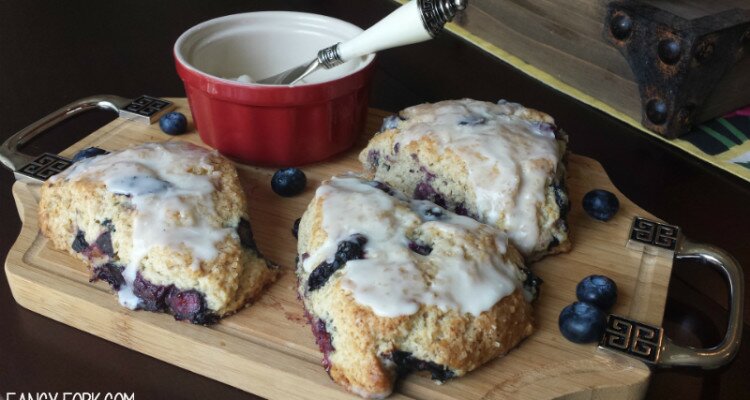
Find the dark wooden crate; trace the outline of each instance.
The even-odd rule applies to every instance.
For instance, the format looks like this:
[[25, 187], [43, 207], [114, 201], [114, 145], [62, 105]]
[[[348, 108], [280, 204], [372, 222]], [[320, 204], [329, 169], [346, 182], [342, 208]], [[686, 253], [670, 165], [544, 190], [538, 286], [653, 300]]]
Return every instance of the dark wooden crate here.
[[[687, 132], [691, 124], [708, 120], [750, 103], [750, 0], [726, 0], [626, 1], [580, 0], [568, 1], [544, 0], [470, 0], [467, 10], [455, 22], [471, 34], [501, 50], [502, 54], [519, 59], [515, 64], [543, 71], [549, 79], [566, 85], [595, 100], [595, 103], [605, 106], [636, 121], [640, 120], [646, 128], [671, 138]], [[683, 21], [682, 28], [678, 24], [668, 34], [682, 44], [679, 65], [684, 61], [684, 70], [697, 75], [691, 84], [710, 86], [688, 101], [690, 88], [665, 86], [665, 82], [673, 82], [673, 77], [661, 75], [661, 80], [640, 81], [646, 86], [658, 86], [667, 114], [663, 123], [655, 123], [646, 113], [646, 104], [655, 96], [652, 91], [639, 89], [639, 81], [626, 56], [622, 54], [610, 31], [611, 9], [615, 4], [629, 6], [650, 6], [661, 11], [661, 17], [673, 15], [672, 21]], [[722, 12], [713, 22], [716, 29], [720, 30], [721, 21], [733, 28], [737, 44], [732, 48], [733, 54], [721, 58], [715, 54], [714, 68], [727, 66], [714, 83], [696, 64], [695, 55], [702, 40], [711, 39], [712, 35], [696, 34], [689, 38], [684, 28], [705, 17], [703, 21]], [[652, 67], [662, 70], [673, 68], [659, 59], [658, 45], [652, 43], [644, 45], [643, 53], [655, 60], [631, 60], [637, 63], [650, 62]], [[645, 37], [653, 42], [652, 33], [646, 33]], [[645, 25], [639, 20], [635, 20], [635, 25]], [[646, 10], [646, 16], [656, 15]], [[697, 103], [688, 108], [685, 103]], [[678, 115], [681, 111], [689, 115]]]

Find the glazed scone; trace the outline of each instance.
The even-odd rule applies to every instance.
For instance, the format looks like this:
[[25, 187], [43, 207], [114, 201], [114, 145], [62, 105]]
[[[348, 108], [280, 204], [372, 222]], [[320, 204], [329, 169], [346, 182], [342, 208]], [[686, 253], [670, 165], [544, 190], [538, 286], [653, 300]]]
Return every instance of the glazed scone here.
[[553, 118], [544, 113], [505, 101], [494, 103], [463, 99], [414, 106], [404, 109], [396, 116], [386, 118], [382, 131], [374, 136], [359, 157], [369, 178], [384, 182], [417, 199], [428, 199], [461, 215], [466, 215], [506, 231], [511, 241], [530, 262], [548, 254], [568, 251], [570, 246], [566, 216], [569, 207], [565, 181], [564, 157], [568, 138], [555, 127]]
[[381, 398], [390, 394], [397, 376], [411, 370], [427, 370], [437, 382], [460, 376], [509, 351], [532, 332], [532, 309], [530, 302], [540, 281], [523, 267], [521, 256], [506, 240], [501, 231], [467, 217], [456, 215], [426, 200], [408, 200], [403, 194], [379, 182], [368, 181], [352, 176], [344, 176], [322, 183], [300, 221], [298, 235], [298, 290], [318, 344], [324, 355], [323, 363], [332, 380], [362, 397]]
[[211, 324], [221, 317], [238, 311], [261, 293], [277, 276], [277, 268], [264, 260], [255, 246], [247, 214], [245, 197], [234, 166], [216, 152], [183, 142], [145, 144], [79, 161], [65, 171], [48, 179], [41, 188], [39, 218], [41, 231], [56, 248], [67, 251], [87, 263], [91, 271], [91, 280], [105, 280], [117, 291], [119, 302], [127, 308], [169, 312], [177, 319], [199, 324]]

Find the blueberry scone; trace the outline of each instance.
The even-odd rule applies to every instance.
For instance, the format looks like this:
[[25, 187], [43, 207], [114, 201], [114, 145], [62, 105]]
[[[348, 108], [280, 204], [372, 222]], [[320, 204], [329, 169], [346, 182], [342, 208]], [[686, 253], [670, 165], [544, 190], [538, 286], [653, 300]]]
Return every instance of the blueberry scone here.
[[461, 215], [466, 215], [506, 231], [510, 240], [530, 262], [548, 254], [568, 251], [570, 246], [566, 216], [569, 207], [565, 181], [564, 159], [567, 137], [555, 127], [553, 118], [544, 113], [505, 101], [493, 103], [464, 99], [412, 106], [385, 120], [382, 131], [374, 136], [359, 156], [368, 177], [384, 182], [418, 199], [428, 199]]
[[40, 191], [39, 218], [41, 231], [57, 249], [66, 250], [87, 263], [91, 271], [91, 280], [105, 280], [117, 292], [120, 303], [127, 308], [169, 312], [177, 319], [199, 324], [211, 324], [221, 317], [235, 312], [257, 297], [265, 286], [275, 280], [278, 270], [260, 256], [254, 242], [246, 210], [246, 201], [235, 167], [219, 154], [187, 143], [146, 143], [120, 151], [84, 159], [46, 181]]
[[540, 281], [523, 266], [521, 257], [498, 229], [448, 211], [426, 200], [409, 200], [402, 194], [384, 184], [351, 176], [333, 178], [320, 186], [300, 221], [298, 235], [298, 290], [317, 342], [324, 355], [323, 363], [332, 380], [362, 397], [379, 398], [389, 395], [397, 376], [413, 370], [427, 370], [437, 382], [460, 376], [509, 351], [532, 332], [532, 310], [530, 302]]

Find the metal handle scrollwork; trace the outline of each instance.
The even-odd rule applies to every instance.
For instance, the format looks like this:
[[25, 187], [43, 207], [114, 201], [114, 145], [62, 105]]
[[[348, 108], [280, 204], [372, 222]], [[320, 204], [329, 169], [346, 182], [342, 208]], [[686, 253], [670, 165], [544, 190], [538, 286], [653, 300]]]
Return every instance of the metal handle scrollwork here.
[[96, 95], [75, 101], [53, 112], [16, 133], [7, 139], [0, 147], [0, 162], [13, 171], [17, 170], [35, 159], [35, 157], [22, 153], [20, 148], [34, 138], [48, 129], [65, 120], [74, 116], [93, 109], [103, 109], [115, 111], [117, 113], [126, 105], [130, 102], [130, 100], [119, 96], [111, 95]]

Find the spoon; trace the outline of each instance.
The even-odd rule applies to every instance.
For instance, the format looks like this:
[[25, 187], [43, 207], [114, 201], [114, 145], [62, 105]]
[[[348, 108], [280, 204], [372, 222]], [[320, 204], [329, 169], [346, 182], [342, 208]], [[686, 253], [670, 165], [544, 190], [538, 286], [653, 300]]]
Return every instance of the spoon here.
[[294, 85], [312, 73], [321, 68], [329, 69], [353, 59], [382, 50], [429, 40], [441, 32], [446, 22], [451, 21], [458, 11], [465, 9], [468, 0], [413, 0], [400, 7], [368, 29], [355, 37], [345, 42], [339, 43], [319, 51], [317, 57], [310, 62], [295, 67], [275, 75], [256, 81], [260, 84]]

